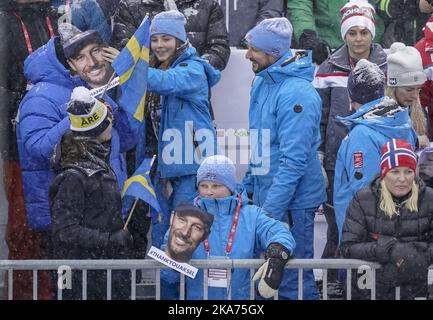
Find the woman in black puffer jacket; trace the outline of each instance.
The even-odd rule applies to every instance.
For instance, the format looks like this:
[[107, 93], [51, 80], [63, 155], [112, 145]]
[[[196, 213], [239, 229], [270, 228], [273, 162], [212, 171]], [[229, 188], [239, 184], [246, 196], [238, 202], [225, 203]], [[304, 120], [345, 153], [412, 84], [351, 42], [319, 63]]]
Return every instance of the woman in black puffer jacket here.
[[[128, 229], [124, 229], [124, 224], [121, 213], [122, 209], [121, 198], [115, 173], [110, 166], [109, 161], [111, 142], [112, 115], [105, 104], [91, 97], [89, 91], [83, 87], [74, 88], [68, 110], [72, 131], [65, 134], [53, 157], [53, 165], [56, 175], [50, 187], [49, 195], [52, 218], [52, 235], [54, 259], [126, 259], [131, 257], [135, 245], [132, 233], [136, 234], [129, 223]], [[107, 277], [106, 271], [99, 271], [89, 270], [87, 276], [87, 299], [106, 299]], [[112, 271], [112, 299], [128, 299], [131, 288], [129, 271]], [[73, 271], [71, 290], [64, 290], [63, 299], [82, 299], [81, 281], [82, 277], [81, 272]], [[86, 122], [87, 118], [94, 121]]]
[[[416, 157], [408, 143], [402, 140], [393, 139], [382, 147], [381, 175], [377, 177], [366, 187], [360, 190], [352, 200], [347, 211], [340, 248], [343, 258], [367, 260], [380, 263], [382, 267], [376, 271], [376, 298], [389, 300], [396, 299], [395, 287], [400, 286], [401, 290], [401, 299], [413, 299], [417, 297], [426, 297], [428, 268], [432, 262], [433, 246], [433, 189], [426, 187], [423, 181], [415, 178], [416, 162]], [[362, 289], [358, 287], [358, 275], [355, 269], [353, 273], [352, 291], [354, 299], [370, 299], [371, 293], [369, 289]]]

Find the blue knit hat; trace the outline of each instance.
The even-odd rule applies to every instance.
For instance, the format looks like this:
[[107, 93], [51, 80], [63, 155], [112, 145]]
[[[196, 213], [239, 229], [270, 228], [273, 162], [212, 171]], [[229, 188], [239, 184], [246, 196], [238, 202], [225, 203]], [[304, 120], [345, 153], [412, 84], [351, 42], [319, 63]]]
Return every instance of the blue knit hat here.
[[166, 11], [156, 14], [151, 23], [150, 30], [150, 35], [152, 36], [156, 34], [167, 34], [176, 38], [182, 41], [182, 42], [186, 42], [187, 38], [185, 29], [186, 19], [184, 15], [178, 11], [174, 10]]
[[222, 155], [215, 155], [206, 158], [201, 164], [197, 172], [197, 185], [198, 187], [201, 181], [211, 181], [225, 186], [233, 193], [236, 187], [236, 171], [235, 166], [232, 161], [228, 158]]
[[361, 59], [349, 75], [347, 85], [349, 96], [351, 101], [363, 104], [384, 97], [385, 83], [385, 76], [382, 70], [375, 64], [365, 59]]
[[283, 18], [274, 18], [262, 20], [259, 24], [250, 30], [245, 37], [248, 44], [253, 46], [269, 55], [279, 58], [285, 54], [286, 52], [290, 50], [293, 28], [290, 22], [287, 18], [281, 17]]

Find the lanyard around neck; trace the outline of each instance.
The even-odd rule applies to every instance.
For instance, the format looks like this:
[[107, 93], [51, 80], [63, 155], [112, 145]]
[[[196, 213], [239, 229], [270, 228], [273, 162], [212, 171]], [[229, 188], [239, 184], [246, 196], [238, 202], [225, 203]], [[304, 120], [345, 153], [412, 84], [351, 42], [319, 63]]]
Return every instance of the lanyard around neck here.
[[[228, 242], [226, 248], [226, 255], [227, 257], [230, 253], [232, 248], [234, 237], [236, 231], [240, 213], [240, 211], [242, 203], [242, 198], [240, 194], [238, 194], [237, 197], [238, 201], [232, 226], [230, 232]], [[205, 250], [209, 256], [210, 253], [210, 245], [207, 239], [204, 242]]]
[[[33, 48], [31, 42], [30, 36], [26, 25], [24, 23], [21, 16], [17, 13], [14, 13], [14, 14], [19, 20], [21, 24], [22, 29], [26, 43], [26, 44], [29, 56], [30, 55], [33, 53]], [[49, 31], [50, 37], [51, 38], [52, 38], [56, 35], [54, 35], [54, 30], [50, 18], [47, 16], [45, 19]]]

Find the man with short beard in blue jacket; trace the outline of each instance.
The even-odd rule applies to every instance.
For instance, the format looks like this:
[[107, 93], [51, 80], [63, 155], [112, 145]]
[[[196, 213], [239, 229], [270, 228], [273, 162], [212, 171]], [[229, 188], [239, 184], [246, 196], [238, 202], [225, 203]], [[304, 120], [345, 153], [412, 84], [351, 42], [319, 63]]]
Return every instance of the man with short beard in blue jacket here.
[[[55, 146], [70, 127], [70, 122], [66, 110], [67, 104], [75, 87], [84, 86], [91, 88], [97, 88], [107, 83], [113, 71], [110, 64], [107, 60], [107, 45], [95, 30], [80, 32], [71, 26], [69, 38], [63, 38], [55, 37], [25, 60], [25, 76], [32, 82], [33, 86], [21, 102], [19, 110], [19, 118], [17, 124], [17, 136], [19, 153], [23, 176], [24, 190], [28, 224], [32, 229], [40, 231], [49, 231], [51, 227], [51, 220], [48, 199], [48, 191], [53, 175], [50, 165], [50, 159], [54, 151]], [[127, 177], [126, 170], [126, 164], [123, 153], [133, 147], [136, 142], [136, 132], [131, 125], [133, 120], [106, 94], [103, 99], [113, 108], [114, 119], [111, 145], [110, 163], [116, 174], [120, 191]]]
[[[246, 34], [248, 49], [246, 56], [252, 63], [252, 68], [256, 75], [251, 92], [249, 117], [251, 154], [249, 168], [243, 182], [254, 203], [274, 218], [291, 225], [291, 231], [297, 244], [294, 254], [296, 258], [313, 258], [314, 220], [316, 209], [326, 201], [325, 186], [319, 159], [316, 152], [320, 144], [320, 133], [319, 128], [321, 113], [321, 99], [311, 83], [314, 72], [310, 51], [300, 51], [292, 53], [290, 46], [293, 28], [286, 18], [265, 19]], [[285, 299], [298, 299], [297, 271], [287, 270], [279, 291], [279, 297]], [[312, 270], [304, 270], [304, 299], [319, 299]]]

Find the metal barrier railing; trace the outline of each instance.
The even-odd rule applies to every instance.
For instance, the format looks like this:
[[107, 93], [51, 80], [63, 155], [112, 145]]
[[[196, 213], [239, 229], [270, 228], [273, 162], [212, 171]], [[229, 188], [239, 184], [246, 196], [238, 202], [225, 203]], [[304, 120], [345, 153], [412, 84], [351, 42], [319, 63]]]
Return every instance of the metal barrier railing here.
[[[161, 295], [160, 286], [160, 270], [167, 267], [154, 260], [146, 259], [144, 260], [0, 260], [0, 270], [7, 270], [8, 299], [13, 300], [13, 270], [33, 270], [33, 299], [38, 300], [38, 271], [45, 270], [57, 270], [58, 276], [57, 280], [61, 279], [66, 269], [82, 271], [82, 294], [83, 300], [87, 300], [87, 270], [107, 270], [107, 300], [111, 300], [111, 283], [113, 270], [131, 270], [131, 299], [136, 300], [136, 270], [151, 269], [156, 269], [155, 287], [156, 299], [159, 300]], [[371, 271], [370, 278], [371, 284], [371, 300], [376, 299], [376, 270], [380, 268], [380, 264], [361, 260], [347, 259], [294, 259], [287, 262], [286, 269], [298, 269], [298, 299], [303, 300], [303, 269], [322, 269], [323, 300], [328, 300], [328, 269], [345, 269], [347, 273], [346, 285], [347, 299], [351, 300], [351, 270], [355, 269]], [[262, 265], [264, 259], [255, 259], [215, 260], [192, 260], [188, 263], [199, 269], [203, 269], [203, 299], [208, 300], [207, 271], [209, 267], [230, 270], [234, 268], [250, 269], [251, 275]], [[185, 276], [180, 273], [180, 300], [185, 300]], [[252, 279], [250, 285], [250, 299], [255, 300], [255, 291]], [[57, 298], [62, 300], [62, 287], [58, 285]], [[396, 288], [396, 299], [400, 299], [400, 288]], [[278, 299], [278, 292], [273, 298]], [[229, 301], [231, 297], [230, 291], [228, 297]]]

